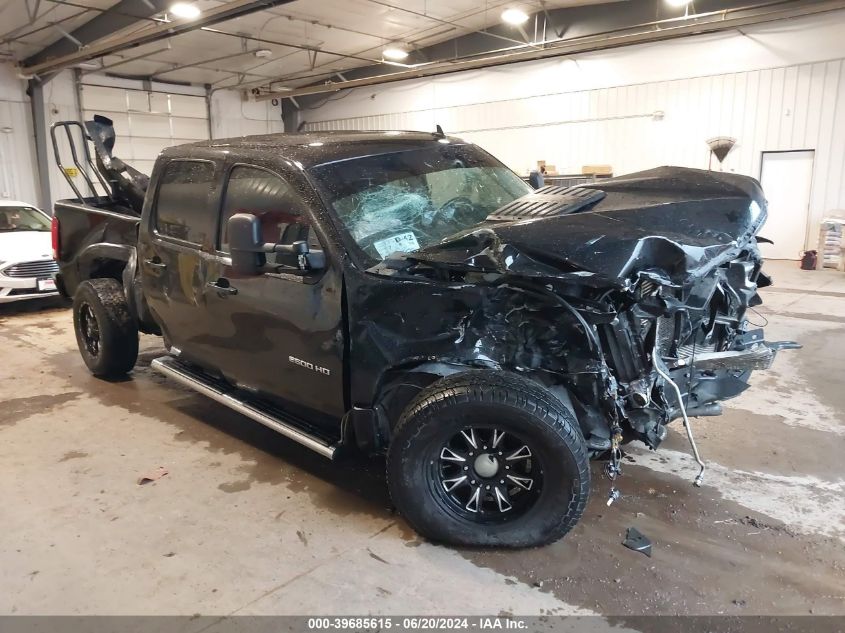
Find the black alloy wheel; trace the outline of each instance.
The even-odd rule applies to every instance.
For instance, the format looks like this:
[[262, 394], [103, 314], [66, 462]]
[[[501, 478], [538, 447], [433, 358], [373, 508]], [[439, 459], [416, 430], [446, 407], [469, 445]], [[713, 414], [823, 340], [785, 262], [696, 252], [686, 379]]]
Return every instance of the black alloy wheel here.
[[527, 442], [515, 434], [496, 427], [469, 426], [451, 437], [440, 449], [436, 459], [431, 465], [430, 482], [447, 509], [465, 518], [481, 523], [497, 523], [515, 519], [530, 509], [538, 498], [543, 486], [543, 472], [538, 455]]
[[79, 311], [80, 327], [80, 333], [82, 337], [84, 346], [90, 355], [95, 358], [99, 355], [100, 347], [100, 329], [93, 308], [88, 303], [83, 303]]

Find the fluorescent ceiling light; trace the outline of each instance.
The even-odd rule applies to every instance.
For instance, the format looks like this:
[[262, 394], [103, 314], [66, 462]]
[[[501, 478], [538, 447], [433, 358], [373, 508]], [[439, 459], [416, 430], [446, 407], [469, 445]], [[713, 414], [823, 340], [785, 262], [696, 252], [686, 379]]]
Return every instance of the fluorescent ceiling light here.
[[199, 8], [192, 4], [184, 2], [177, 2], [169, 7], [169, 13], [177, 17], [185, 19], [196, 19], [201, 13]]
[[407, 58], [409, 54], [408, 51], [401, 47], [396, 45], [390, 45], [384, 49], [382, 53], [384, 57], [393, 60], [402, 60]]
[[505, 23], [516, 26], [524, 24], [529, 18], [529, 17], [526, 13], [519, 9], [513, 8], [502, 11], [501, 18]]
[[692, 0], [666, 0], [667, 4], [673, 7], [680, 8], [690, 4]]

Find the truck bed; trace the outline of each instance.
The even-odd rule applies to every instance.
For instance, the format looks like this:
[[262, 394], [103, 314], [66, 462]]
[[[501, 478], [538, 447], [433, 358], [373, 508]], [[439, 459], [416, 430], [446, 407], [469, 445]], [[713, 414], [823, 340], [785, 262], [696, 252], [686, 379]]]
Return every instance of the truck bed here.
[[57, 260], [60, 270], [57, 280], [60, 293], [72, 297], [80, 282], [92, 277], [119, 277], [129, 260], [133, 259], [137, 241], [140, 218], [131, 210], [102, 198], [84, 198], [83, 204], [74, 199], [56, 201], [54, 209], [56, 226], [53, 231], [58, 231]]

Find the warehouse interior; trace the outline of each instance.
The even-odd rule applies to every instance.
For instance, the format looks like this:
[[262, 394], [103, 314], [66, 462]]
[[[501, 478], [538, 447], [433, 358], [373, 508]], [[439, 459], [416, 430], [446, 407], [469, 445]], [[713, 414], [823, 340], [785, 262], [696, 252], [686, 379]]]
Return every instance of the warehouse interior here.
[[[625, 451], [619, 500], [605, 504], [614, 485], [598, 462], [592, 465], [593, 494], [580, 522], [567, 537], [544, 547], [523, 550], [452, 547], [423, 539], [396, 511], [386, 488], [383, 456], [330, 463], [270, 429], [156, 374], [150, 363], [169, 352], [160, 337], [142, 333], [137, 364], [127, 379], [102, 381], [87, 372], [78, 354], [69, 301], [55, 297], [2, 302], [4, 254], [0, 246], [0, 487], [5, 528], [0, 544], [0, 615], [584, 616], [595, 630], [644, 630], [654, 622], [612, 619], [621, 616], [835, 616], [803, 622], [813, 631], [845, 622], [845, 465], [845, 401], [841, 390], [845, 329], [845, 3], [837, 0], [321, 0], [0, 0], [0, 203], [18, 201], [52, 214], [56, 201], [78, 198], [76, 188], [104, 193], [91, 164], [71, 161], [69, 136], [50, 137], [54, 123], [106, 117], [115, 125], [114, 155], [148, 176], [164, 149], [182, 144], [267, 134], [307, 135], [321, 145], [343, 130], [443, 133], [484, 149], [525, 181], [567, 186], [589, 184], [666, 165], [753, 177], [761, 183], [769, 207], [760, 250], [773, 283], [754, 312], [771, 340], [797, 340], [804, 348], [780, 352], [771, 369], [753, 376], [750, 390], [724, 404], [724, 415], [691, 421], [709, 472], [702, 488], [691, 485], [696, 469], [681, 422], [674, 422], [660, 451], [633, 442]], [[653, 543], [648, 557], [621, 545], [634, 526]]]

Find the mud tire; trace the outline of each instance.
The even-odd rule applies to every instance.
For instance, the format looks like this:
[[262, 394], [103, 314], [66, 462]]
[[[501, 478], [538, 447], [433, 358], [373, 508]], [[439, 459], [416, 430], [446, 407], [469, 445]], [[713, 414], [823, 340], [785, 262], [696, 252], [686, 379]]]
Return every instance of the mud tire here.
[[[434, 541], [456, 545], [518, 548], [541, 546], [561, 538], [575, 526], [584, 511], [590, 493], [590, 474], [588, 453], [577, 422], [572, 413], [557, 399], [540, 385], [526, 378], [499, 371], [478, 370], [453, 375], [439, 380], [424, 390], [407, 406], [395, 428], [388, 451], [387, 478], [392, 500], [399, 511], [420, 534]], [[457, 434], [469, 424], [484, 420], [495, 421], [496, 426], [518, 435], [531, 445], [541, 466], [544, 484], [533, 504], [519, 516], [493, 524], [484, 524], [452, 512], [444, 504], [436, 484], [432, 484], [431, 464], [440, 457], [439, 448], [450, 434]]]
[[[74, 295], [73, 306], [74, 329], [80, 354], [89, 370], [96, 376], [104, 378], [119, 378], [131, 371], [137, 361], [139, 340], [137, 324], [132, 316], [124, 294], [123, 287], [118, 281], [108, 278], [100, 278], [81, 282]], [[92, 328], [96, 329], [96, 346], [92, 342]]]

